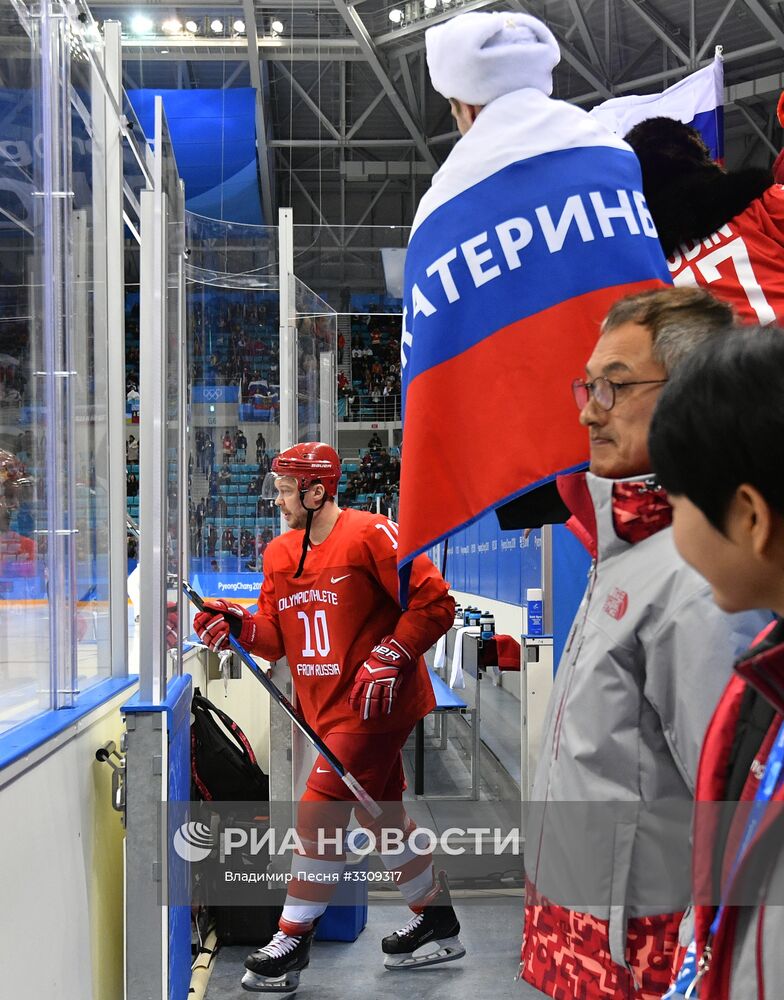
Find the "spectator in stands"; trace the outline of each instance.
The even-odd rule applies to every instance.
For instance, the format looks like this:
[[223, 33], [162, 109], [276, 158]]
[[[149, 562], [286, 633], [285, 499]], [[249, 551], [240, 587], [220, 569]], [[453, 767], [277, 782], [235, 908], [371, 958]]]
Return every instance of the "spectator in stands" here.
[[240, 553], [242, 558], [248, 558], [253, 554], [254, 544], [254, 535], [247, 529], [241, 529], [240, 542]]
[[382, 449], [382, 442], [377, 432], [375, 431], [368, 442], [368, 448], [372, 451], [376, 451]]
[[204, 473], [209, 475], [212, 470], [215, 456], [215, 445], [210, 434], [208, 435], [205, 441], [202, 454], [203, 460], [203, 469]]
[[139, 443], [132, 433], [127, 440], [126, 445], [126, 459], [129, 464], [138, 464], [139, 460]]
[[207, 555], [210, 557], [214, 557], [216, 552], [216, 548], [218, 540], [217, 530], [215, 524], [209, 526], [207, 541]]
[[225, 499], [223, 496], [219, 495], [216, 502], [216, 513], [219, 519], [225, 519], [228, 514], [228, 507]]
[[381, 419], [388, 421], [396, 419], [396, 409], [394, 399], [394, 390], [392, 380], [388, 378], [385, 382], [382, 391], [382, 399], [383, 403]]
[[262, 455], [264, 455], [266, 447], [266, 441], [262, 432], [258, 432], [256, 440], [256, 462], [260, 464]]
[[139, 488], [139, 481], [135, 473], [129, 473], [127, 476], [127, 497], [134, 497], [138, 496]]
[[231, 462], [234, 455], [235, 446], [233, 437], [229, 429], [226, 429], [222, 442], [223, 458], [224, 463]]
[[219, 487], [225, 487], [231, 485], [232, 478], [231, 477], [231, 472], [228, 463], [224, 463], [218, 475], [218, 483]]
[[244, 463], [246, 458], [247, 444], [247, 440], [242, 430], [238, 429], [235, 438], [235, 445], [237, 461]]
[[237, 541], [232, 527], [228, 526], [223, 532], [222, 539], [222, 550], [233, 554], [237, 554]]

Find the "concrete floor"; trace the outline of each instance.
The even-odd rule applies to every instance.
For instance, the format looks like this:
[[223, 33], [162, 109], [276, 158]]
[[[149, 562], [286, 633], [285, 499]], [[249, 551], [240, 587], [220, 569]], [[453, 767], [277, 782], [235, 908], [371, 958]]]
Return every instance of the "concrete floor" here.
[[[367, 927], [353, 944], [314, 942], [310, 967], [303, 972], [297, 1000], [400, 1000], [456, 1000], [460, 998], [503, 1000], [540, 1000], [544, 995], [515, 979], [522, 931], [522, 905], [520, 899], [510, 899], [509, 903], [494, 901], [484, 904], [473, 901], [468, 905], [455, 901], [461, 923], [461, 939], [468, 952], [461, 960], [432, 968], [392, 972], [384, 969], [380, 939], [408, 919], [408, 911], [398, 905], [371, 903]], [[223, 948], [218, 955], [205, 1000], [238, 1000], [252, 996], [240, 987], [244, 959], [252, 947]]]

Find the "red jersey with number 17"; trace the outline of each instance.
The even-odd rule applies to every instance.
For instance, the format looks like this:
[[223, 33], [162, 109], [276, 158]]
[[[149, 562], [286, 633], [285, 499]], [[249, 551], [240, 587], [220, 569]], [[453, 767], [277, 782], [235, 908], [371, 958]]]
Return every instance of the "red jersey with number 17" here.
[[[303, 531], [292, 530], [271, 541], [264, 555], [264, 577], [256, 615], [257, 639], [252, 652], [270, 661], [287, 656], [300, 708], [309, 724], [323, 737], [330, 732], [388, 732], [407, 728], [432, 710], [435, 701], [422, 654], [453, 624], [454, 604], [447, 585], [430, 560], [421, 555], [413, 563], [407, 611], [400, 611], [396, 558], [398, 527], [392, 520], [372, 513], [343, 509], [327, 539], [308, 550], [301, 577], [293, 579], [301, 556]], [[356, 672], [379, 641], [392, 633], [416, 658], [399, 683], [391, 715], [366, 721], [348, 703]]]
[[669, 257], [667, 263], [675, 285], [702, 285], [718, 298], [732, 304], [741, 323], [767, 325], [775, 322], [784, 323], [784, 185], [773, 185], [715, 233], [702, 240], [684, 244]]

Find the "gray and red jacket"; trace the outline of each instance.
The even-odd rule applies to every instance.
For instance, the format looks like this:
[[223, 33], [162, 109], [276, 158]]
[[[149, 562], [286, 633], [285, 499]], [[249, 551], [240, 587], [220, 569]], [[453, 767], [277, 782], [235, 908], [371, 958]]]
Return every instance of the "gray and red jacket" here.
[[[568, 995], [569, 984], [558, 982], [566, 949], [574, 966], [586, 959], [578, 979], [587, 996], [629, 996], [624, 987], [589, 990], [591, 957], [600, 951], [638, 986], [645, 986], [646, 934], [669, 935], [665, 956], [671, 957], [680, 916], [690, 903], [690, 819], [699, 750], [709, 719], [730, 674], [733, 661], [771, 617], [755, 613], [727, 615], [714, 605], [708, 584], [678, 556], [669, 526], [632, 545], [616, 535], [612, 514], [613, 481], [581, 473], [559, 482], [559, 488], [594, 558], [587, 588], [561, 657], [547, 714], [526, 827], [525, 865], [529, 888], [526, 932], [542, 914], [542, 900], [557, 907], [561, 915], [537, 942], [537, 957], [530, 950], [523, 978], [554, 996]], [[661, 970], [639, 997], [653, 995], [661, 982], [667, 983], [666, 971]], [[568, 927], [568, 940], [558, 941], [562, 928]], [[612, 978], [613, 967], [600, 974]]]
[[[784, 990], [784, 852], [782, 845], [782, 818], [784, 814], [784, 784], [776, 791], [762, 823], [732, 881], [728, 880], [749, 810], [729, 803], [753, 801], [771, 749], [782, 722], [782, 714], [739, 675], [731, 679], [708, 726], [699, 762], [694, 828], [695, 862], [694, 868], [695, 932], [698, 956], [704, 952], [723, 883], [724, 897], [741, 905], [726, 907], [711, 946], [711, 965], [699, 988], [699, 997], [714, 1000], [776, 1000]], [[743, 659], [765, 656], [762, 672], [775, 667], [779, 677], [784, 676], [784, 623], [780, 622], [763, 634]], [[720, 822], [725, 809], [735, 814], [734, 824]]]

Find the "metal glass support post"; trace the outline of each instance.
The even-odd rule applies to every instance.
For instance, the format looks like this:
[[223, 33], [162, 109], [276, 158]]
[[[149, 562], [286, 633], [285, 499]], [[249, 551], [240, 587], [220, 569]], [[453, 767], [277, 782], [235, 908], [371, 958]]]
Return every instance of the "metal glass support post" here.
[[[107, 20], [104, 24], [103, 79], [94, 67], [92, 75], [93, 115], [95, 131], [100, 131], [101, 152], [94, 159], [94, 229], [103, 224], [106, 242], [94, 259], [95, 285], [94, 307], [96, 346], [99, 338], [106, 344], [101, 351], [106, 360], [108, 467], [110, 635], [110, 663], [112, 676], [125, 676], [128, 671], [128, 641], [126, 527], [125, 386], [123, 167], [122, 134], [113, 106], [122, 104], [122, 86], [121, 23]], [[108, 84], [113, 102], [105, 92], [104, 81]], [[99, 188], [95, 171], [101, 167]]]
[[[295, 281], [293, 270], [293, 209], [283, 207], [279, 212], [279, 345], [280, 379], [280, 450], [282, 451], [296, 443], [298, 437], [297, 416], [297, 346]], [[282, 514], [280, 518], [281, 531], [289, 530]]]
[[279, 330], [280, 376], [280, 450], [286, 449], [297, 442], [297, 432], [296, 303], [293, 256], [293, 210], [289, 208], [279, 209], [279, 307], [280, 311]]
[[320, 375], [319, 379], [320, 413], [320, 440], [336, 448], [336, 384], [335, 361], [335, 349], [333, 345], [332, 350], [320, 352]]
[[[186, 323], [186, 304], [184, 262], [185, 240], [185, 198], [183, 181], [179, 179], [177, 187], [176, 219], [178, 229], [182, 236], [178, 260], [176, 293], [177, 297], [179, 382], [179, 436], [180, 446], [178, 467], [179, 471], [178, 508], [179, 576], [190, 581], [190, 528], [188, 516], [189, 490], [188, 463], [190, 452], [190, 397], [188, 383], [188, 345]], [[177, 587], [179, 635], [177, 674], [181, 675], [183, 671], [182, 650], [182, 640], [191, 630], [185, 623], [190, 623], [192, 612], [189, 604], [185, 599], [181, 587]]]
[[[140, 332], [140, 395], [144, 402], [140, 410], [140, 566], [144, 584], [141, 593], [139, 647], [140, 659], [140, 698], [147, 703], [158, 704], [166, 697], [166, 664], [164, 652], [164, 621], [166, 602], [166, 526], [164, 519], [167, 486], [165, 385], [167, 352], [165, 314], [166, 290], [166, 195], [158, 188], [141, 192]], [[161, 135], [156, 126], [156, 137]]]
[[72, 207], [70, 101], [70, 45], [66, 19], [59, 6], [46, 0], [32, 20], [39, 61], [36, 85], [40, 99], [40, 116], [35, 133], [41, 137], [41, 152], [36, 179], [36, 232], [42, 243], [42, 302], [44, 370], [35, 372], [36, 377], [44, 380], [43, 397], [46, 405], [47, 559], [49, 593], [55, 598], [49, 602], [49, 634], [53, 708], [71, 707], [74, 703], [77, 668], [76, 632], [76, 577], [74, 535], [74, 502], [72, 457], [73, 423], [71, 384], [75, 373], [71, 363], [67, 324], [72, 315], [71, 246]]

